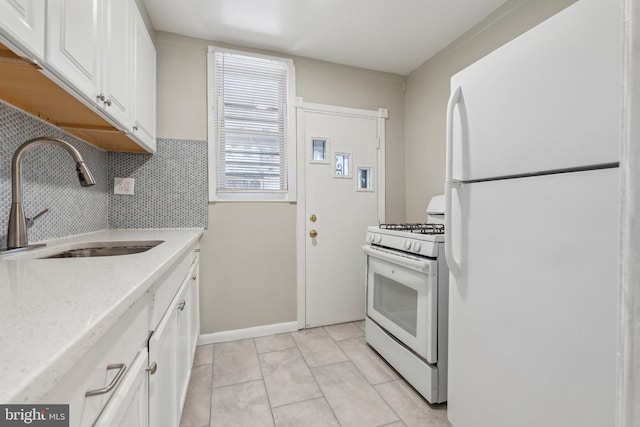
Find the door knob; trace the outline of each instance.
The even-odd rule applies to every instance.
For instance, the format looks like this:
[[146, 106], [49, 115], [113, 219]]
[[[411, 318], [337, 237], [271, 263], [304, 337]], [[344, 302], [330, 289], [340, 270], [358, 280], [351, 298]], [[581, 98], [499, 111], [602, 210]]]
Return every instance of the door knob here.
[[310, 217], [310, 221], [312, 222], [316, 222], [317, 218], [318, 217], [314, 214], [313, 213]]
[[317, 237], [318, 234], [316, 230], [315, 229], [311, 229], [313, 230], [310, 230], [309, 235], [312, 239], [313, 238]]

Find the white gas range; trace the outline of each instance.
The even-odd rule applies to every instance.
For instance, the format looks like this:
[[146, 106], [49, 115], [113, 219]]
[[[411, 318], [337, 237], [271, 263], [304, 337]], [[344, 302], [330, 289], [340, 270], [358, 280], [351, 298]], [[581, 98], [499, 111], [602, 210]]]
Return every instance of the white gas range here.
[[366, 245], [362, 246], [367, 258], [366, 267], [367, 298], [366, 339], [370, 345], [431, 403], [439, 403], [447, 401], [447, 378], [448, 284], [449, 275], [444, 255], [444, 225], [430, 224], [384, 224], [367, 228]]

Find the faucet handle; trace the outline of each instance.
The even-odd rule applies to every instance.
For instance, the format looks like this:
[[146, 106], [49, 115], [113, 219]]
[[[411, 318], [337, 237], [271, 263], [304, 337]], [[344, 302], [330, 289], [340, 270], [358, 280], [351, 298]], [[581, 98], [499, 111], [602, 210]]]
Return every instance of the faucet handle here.
[[27, 227], [29, 228], [33, 226], [35, 221], [50, 211], [49, 210], [47, 207], [46, 209], [35, 215], [34, 217], [25, 219], [26, 221]]

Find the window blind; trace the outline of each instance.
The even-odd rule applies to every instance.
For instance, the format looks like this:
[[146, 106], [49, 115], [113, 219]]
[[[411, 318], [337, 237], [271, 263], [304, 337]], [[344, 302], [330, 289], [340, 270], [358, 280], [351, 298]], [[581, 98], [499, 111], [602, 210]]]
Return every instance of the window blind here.
[[287, 135], [288, 64], [280, 61], [221, 51], [215, 51], [214, 56], [214, 79], [215, 101], [213, 106], [216, 159], [216, 191], [220, 192], [231, 191], [235, 192], [250, 191], [287, 192], [287, 151], [286, 147]]

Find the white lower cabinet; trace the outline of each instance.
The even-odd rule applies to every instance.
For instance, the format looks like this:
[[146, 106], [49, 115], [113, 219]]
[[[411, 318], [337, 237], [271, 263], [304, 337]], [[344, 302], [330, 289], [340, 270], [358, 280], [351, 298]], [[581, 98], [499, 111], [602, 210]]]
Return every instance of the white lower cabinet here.
[[195, 245], [187, 254], [176, 262], [171, 270], [128, 310], [117, 322], [53, 388], [41, 401], [70, 405], [70, 427], [100, 426], [109, 427], [178, 427], [187, 390], [199, 331], [198, 288], [198, 272], [199, 264], [198, 249]]
[[145, 346], [138, 354], [131, 366], [128, 374], [125, 379], [116, 391], [94, 425], [94, 427], [149, 427], [148, 373], [147, 375], [148, 351]]
[[69, 413], [70, 427], [92, 426], [96, 421], [107, 405], [121, 389], [123, 381], [127, 381], [132, 373], [131, 369], [139, 360], [137, 356], [141, 348], [146, 348], [148, 336], [148, 313], [149, 305], [147, 299], [141, 299], [136, 302], [100, 340], [74, 366], [52, 390], [41, 401], [49, 403], [69, 404]]
[[178, 427], [186, 396], [195, 350], [195, 346], [199, 332], [199, 320], [194, 317], [198, 310], [198, 258], [197, 252], [179, 289], [162, 319], [149, 340], [149, 358], [150, 366], [156, 365], [156, 372], [149, 378], [149, 394], [150, 426]]
[[156, 372], [149, 377], [150, 421], [150, 426], [158, 426], [162, 425], [173, 426], [179, 422], [178, 415], [177, 354], [178, 345], [177, 324], [177, 310], [173, 302], [159, 325], [152, 335], [149, 341], [149, 356], [150, 366], [155, 366]]
[[184, 405], [188, 387], [197, 338], [199, 334], [198, 279], [198, 262], [196, 261], [192, 266], [188, 275], [183, 284], [183, 288], [178, 297], [177, 329], [178, 335], [178, 356], [177, 361], [179, 404], [181, 409]]

